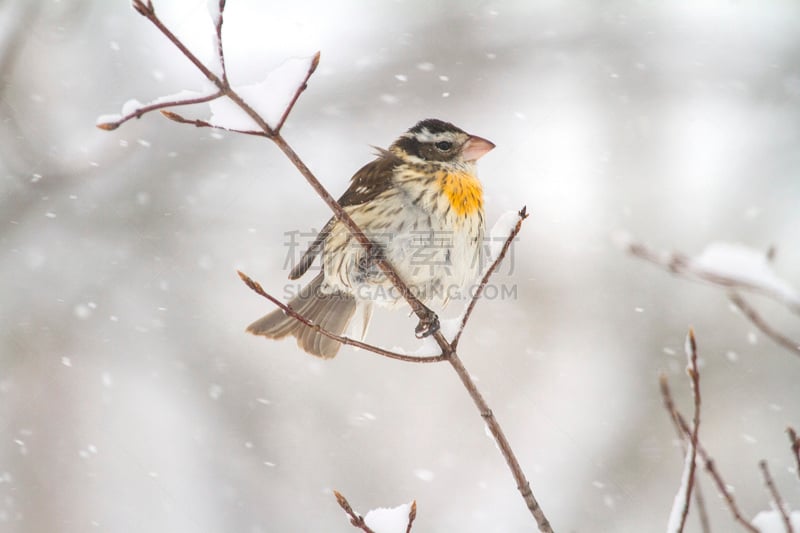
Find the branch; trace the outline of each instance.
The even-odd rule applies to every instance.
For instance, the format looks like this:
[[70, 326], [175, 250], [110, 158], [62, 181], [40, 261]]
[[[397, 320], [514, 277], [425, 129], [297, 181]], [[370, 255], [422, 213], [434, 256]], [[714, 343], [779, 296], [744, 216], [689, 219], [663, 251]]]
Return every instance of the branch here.
[[335, 490], [334, 489], [334, 494], [339, 505], [349, 516], [351, 524], [356, 527], [361, 529], [366, 533], [375, 533], [372, 529], [367, 526], [362, 516], [358, 515], [352, 508], [347, 500], [342, 494]]
[[729, 299], [744, 315], [747, 319], [763, 333], [769, 337], [775, 342], [783, 347], [800, 355], [800, 342], [793, 341], [769, 325], [753, 307], [735, 290], [731, 290], [728, 294]]
[[161, 113], [164, 117], [175, 122], [184, 124], [193, 125], [196, 127], [205, 127], [224, 130], [242, 134], [265, 137], [267, 136], [263, 131], [251, 130], [243, 130], [233, 129], [211, 123], [198, 119], [188, 119], [172, 111], [162, 110]]
[[344, 345], [349, 345], [375, 353], [382, 356], [407, 362], [424, 363], [431, 363], [444, 361], [447, 357], [443, 356], [410, 356], [394, 352], [344, 336], [337, 335], [329, 331], [314, 323], [285, 304], [275, 297], [266, 292], [259, 283], [253, 280], [244, 273], [237, 271], [238, 275], [247, 286], [255, 292], [273, 303], [291, 317], [327, 337], [337, 341]]
[[765, 460], [761, 460], [759, 464], [765, 484], [769, 491], [773, 500], [774, 504], [784, 523], [786, 533], [794, 533], [790, 518], [786, 511], [783, 500], [776, 486], [768, 468], [767, 462]]
[[[758, 529], [751, 525], [749, 520], [745, 518], [716, 468], [713, 460], [698, 440], [696, 448], [704, 463], [705, 468], [714, 482], [720, 495], [724, 498], [732, 515], [737, 522], [751, 533], [760, 533]], [[677, 430], [686, 438], [691, 438], [692, 430], [684, 418], [677, 409], [674, 403], [666, 376], [663, 373], [660, 378], [660, 388], [665, 409], [669, 412]]]
[[461, 319], [459, 327], [454, 337], [450, 343], [453, 350], [456, 350], [460, 338], [478, 300], [481, 296], [490, 278], [494, 273], [504, 258], [513, 241], [521, 230], [522, 222], [529, 216], [526, 210], [526, 205], [518, 213], [519, 219], [507, 238], [500, 252], [494, 260], [486, 270], [466, 310]]
[[218, 91], [213, 94], [192, 98], [161, 101], [160, 99], [150, 104], [139, 107], [115, 120], [96, 124], [98, 128], [108, 131], [114, 130], [124, 123], [134, 118], [139, 118], [145, 114], [157, 110], [173, 107], [183, 106], [209, 102], [219, 98], [224, 95], [224, 91]]
[[634, 256], [652, 263], [671, 273], [688, 279], [704, 281], [717, 286], [729, 289], [728, 297], [752, 324], [777, 343], [800, 356], [800, 342], [793, 341], [770, 326], [742, 297], [738, 291], [744, 290], [762, 294], [784, 305], [793, 313], [800, 314], [800, 305], [796, 302], [772, 287], [757, 284], [751, 281], [725, 275], [699, 266], [687, 255], [679, 252], [667, 253], [655, 250], [640, 242], [625, 242], [624, 247], [627, 252]]
[[793, 313], [800, 314], [800, 303], [773, 287], [746, 279], [703, 267], [686, 254], [679, 252], [667, 253], [655, 250], [640, 242], [626, 242], [625, 247], [628, 252], [636, 257], [646, 260], [661, 267], [674, 274], [690, 279], [696, 279], [710, 283], [714, 285], [730, 288], [747, 290], [764, 295], [784, 305]]
[[793, 427], [789, 426], [787, 429], [787, 433], [789, 437], [791, 444], [791, 449], [795, 458], [796, 462], [796, 474], [800, 480], [800, 438], [797, 434]]

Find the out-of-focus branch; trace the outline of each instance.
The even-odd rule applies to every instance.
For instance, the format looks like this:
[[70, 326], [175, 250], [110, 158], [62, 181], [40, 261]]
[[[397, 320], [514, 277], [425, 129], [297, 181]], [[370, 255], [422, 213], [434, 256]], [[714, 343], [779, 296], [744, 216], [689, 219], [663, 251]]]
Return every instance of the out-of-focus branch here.
[[755, 309], [735, 290], [731, 290], [728, 294], [729, 299], [743, 314], [747, 319], [763, 333], [772, 339], [773, 341], [787, 349], [800, 355], [800, 343], [792, 340], [778, 331], [767, 323]]
[[800, 438], [797, 434], [793, 427], [789, 426], [787, 429], [787, 433], [789, 437], [791, 444], [791, 449], [796, 462], [796, 474], [800, 480]]
[[778, 344], [796, 354], [800, 355], [800, 343], [792, 340], [778, 331], [767, 323], [755, 309], [741, 296], [740, 291], [748, 291], [766, 296], [784, 305], [793, 313], [800, 314], [800, 306], [793, 300], [787, 299], [786, 295], [777, 290], [773, 287], [734, 277], [708, 269], [698, 264], [687, 255], [680, 252], [669, 253], [656, 250], [640, 242], [626, 240], [623, 247], [629, 254], [652, 263], [675, 275], [688, 279], [703, 281], [724, 288], [728, 289], [728, 298], [742, 313], [751, 323]]
[[761, 460], [759, 463], [759, 468], [761, 469], [764, 482], [773, 500], [774, 506], [781, 517], [785, 528], [786, 533], [794, 533], [790, 518], [786, 510], [783, 499], [780, 494], [775, 484], [768, 467], [766, 460]]
[[[715, 463], [698, 439], [696, 447], [697, 452], [704, 462], [705, 468], [714, 482], [718, 491], [725, 501], [733, 517], [740, 525], [751, 533], [760, 533], [758, 529], [751, 525], [749, 520], [743, 514], [714, 464]], [[690, 439], [693, 433], [692, 429], [678, 410], [674, 402], [666, 376], [662, 374], [660, 378], [660, 388], [665, 409], [667, 410], [676, 428], [686, 439]]]

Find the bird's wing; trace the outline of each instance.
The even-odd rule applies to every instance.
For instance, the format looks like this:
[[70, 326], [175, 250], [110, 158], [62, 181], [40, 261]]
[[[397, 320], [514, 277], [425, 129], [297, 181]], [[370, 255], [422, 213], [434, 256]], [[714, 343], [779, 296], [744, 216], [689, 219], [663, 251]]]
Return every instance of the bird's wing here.
[[[355, 173], [348, 188], [337, 202], [343, 207], [347, 207], [364, 204], [374, 199], [392, 185], [391, 177], [395, 167], [400, 163], [400, 159], [391, 152], [378, 148], [378, 158], [367, 164]], [[304, 254], [290, 272], [289, 278], [295, 280], [302, 276], [312, 265], [316, 257], [322, 250], [325, 240], [336, 222], [336, 218], [334, 217], [328, 221]]]

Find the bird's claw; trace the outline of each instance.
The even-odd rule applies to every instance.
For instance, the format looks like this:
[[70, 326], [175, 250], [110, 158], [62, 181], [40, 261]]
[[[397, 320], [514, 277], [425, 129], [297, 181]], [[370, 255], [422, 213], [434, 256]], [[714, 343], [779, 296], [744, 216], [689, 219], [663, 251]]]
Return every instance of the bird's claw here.
[[428, 312], [419, 322], [415, 329], [415, 334], [418, 339], [424, 338], [434, 334], [440, 329], [440, 323], [437, 315], [428, 309]]

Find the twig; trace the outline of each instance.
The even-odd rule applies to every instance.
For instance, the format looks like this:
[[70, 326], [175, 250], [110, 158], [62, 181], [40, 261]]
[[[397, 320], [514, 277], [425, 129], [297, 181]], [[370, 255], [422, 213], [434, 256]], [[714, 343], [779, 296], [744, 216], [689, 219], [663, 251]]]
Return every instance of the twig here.
[[[760, 533], [758, 529], [751, 525], [748, 519], [746, 519], [736, 503], [726, 484], [714, 466], [714, 462], [698, 440], [697, 445], [697, 451], [703, 460], [705, 468], [714, 482], [719, 492], [725, 500], [731, 513], [736, 521], [743, 527], [752, 533]], [[669, 412], [672, 420], [679, 432], [687, 438], [691, 438], [692, 431], [689, 425], [677, 409], [674, 403], [666, 376], [662, 374], [660, 378], [660, 388], [665, 409]]]
[[747, 319], [763, 333], [769, 337], [778, 344], [791, 351], [800, 354], [800, 343], [792, 340], [775, 329], [766, 322], [761, 316], [738, 292], [731, 290], [728, 294], [729, 299], [744, 315]]
[[139, 118], [145, 114], [157, 110], [161, 110], [166, 108], [190, 105], [209, 102], [219, 98], [224, 95], [224, 92], [220, 91], [212, 94], [194, 98], [174, 100], [159, 102], [154, 103], [140, 107], [114, 121], [96, 124], [98, 128], [109, 131], [116, 129], [124, 123], [134, 118]]
[[518, 213], [519, 219], [507, 238], [498, 255], [486, 270], [465, 312], [462, 317], [458, 330], [454, 337], [450, 343], [453, 350], [456, 350], [458, 344], [466, 324], [469, 319], [478, 300], [481, 296], [490, 278], [494, 273], [504, 258], [512, 242], [520, 232], [523, 221], [529, 216], [526, 210], [526, 205]]
[[342, 494], [335, 490], [334, 489], [334, 494], [339, 505], [349, 516], [351, 524], [356, 527], [361, 529], [366, 533], [375, 533], [372, 529], [368, 527], [364, 521], [363, 517], [355, 512], [347, 500]]
[[800, 480], [800, 438], [797, 434], [793, 427], [789, 426], [787, 429], [787, 433], [789, 437], [791, 444], [791, 449], [793, 453], [794, 457], [796, 461], [796, 474]]
[[411, 504], [409, 512], [407, 528], [406, 529], [406, 533], [410, 533], [412, 529], [413, 524], [416, 518], [417, 506], [415, 499]]
[[690, 378], [694, 405], [692, 425], [689, 444], [686, 457], [686, 473], [685, 486], [682, 487], [685, 491], [677, 533], [682, 533], [687, 519], [691, 503], [692, 492], [695, 484], [696, 461], [700, 420], [700, 414], [701, 400], [699, 384], [699, 370], [697, 364], [697, 345], [693, 329], [690, 329], [686, 340], [686, 349], [688, 361], [687, 372]]
[[759, 468], [761, 469], [764, 481], [766, 486], [769, 491], [775, 506], [783, 521], [786, 533], [794, 533], [790, 518], [786, 511], [783, 500], [778, 490], [770, 473], [766, 460], [761, 460], [759, 463]]
[[263, 131], [253, 130], [241, 130], [228, 128], [223, 126], [217, 125], [198, 119], [188, 119], [174, 112], [162, 109], [161, 114], [168, 119], [178, 123], [193, 125], [196, 127], [205, 127], [224, 130], [242, 134], [265, 137], [267, 136]]
[[663, 268], [671, 273], [691, 279], [696, 279], [727, 288], [747, 290], [767, 296], [783, 304], [793, 313], [800, 314], [800, 303], [770, 286], [760, 284], [747, 280], [722, 274], [705, 268], [695, 262], [686, 254], [679, 252], [667, 253], [655, 250], [639, 242], [630, 242], [625, 245], [626, 250], [636, 257], [646, 260]]
[[222, 79], [223, 83], [227, 86], [229, 85], [225, 61], [224, 48], [222, 42], [222, 28], [224, 19], [223, 16], [226, 0], [219, 0], [218, 7], [218, 18], [215, 22], [216, 42], [217, 53], [220, 60]]
[[325, 336], [339, 342], [344, 345], [349, 345], [375, 353], [382, 356], [407, 362], [424, 363], [431, 363], [440, 362], [447, 359], [443, 356], [410, 356], [394, 352], [344, 336], [337, 335], [325, 329], [309, 320], [275, 297], [266, 292], [259, 283], [240, 271], [237, 271], [238, 275], [249, 288], [258, 294], [267, 299], [281, 309], [288, 315]]

